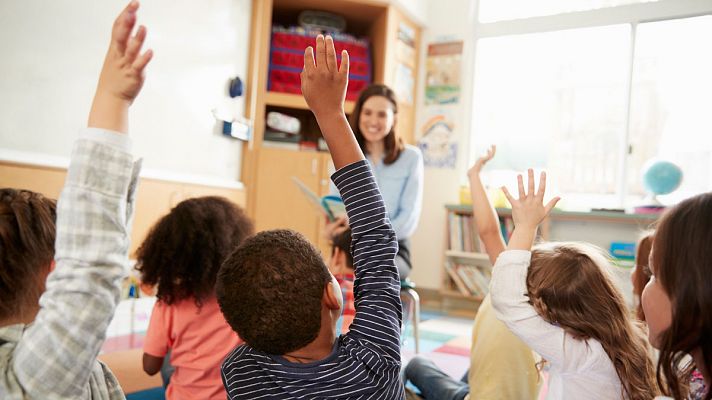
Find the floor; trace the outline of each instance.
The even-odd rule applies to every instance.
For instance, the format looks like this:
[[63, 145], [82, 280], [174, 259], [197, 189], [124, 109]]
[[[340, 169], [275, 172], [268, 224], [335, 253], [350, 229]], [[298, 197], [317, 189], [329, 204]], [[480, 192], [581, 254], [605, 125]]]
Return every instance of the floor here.
[[[164, 398], [159, 375], [150, 377], [141, 370], [141, 362], [143, 339], [148, 323], [154, 299], [149, 298], [124, 300], [119, 306], [114, 319], [109, 327], [107, 339], [102, 349], [101, 360], [107, 363], [120, 381], [127, 395], [127, 400], [159, 400]], [[423, 311], [421, 315], [420, 334], [420, 353], [429, 357], [447, 373], [459, 380], [469, 367], [469, 353], [472, 319], [446, 315], [439, 312]], [[404, 363], [415, 355], [415, 348], [412, 333], [412, 325], [408, 324], [404, 336], [403, 355]]]

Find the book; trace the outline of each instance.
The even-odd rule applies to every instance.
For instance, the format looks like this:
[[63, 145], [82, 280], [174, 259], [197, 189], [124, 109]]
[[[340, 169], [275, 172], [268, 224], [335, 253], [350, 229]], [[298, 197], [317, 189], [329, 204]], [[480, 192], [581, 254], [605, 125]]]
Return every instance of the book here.
[[447, 262], [445, 266], [447, 272], [455, 286], [460, 292], [462, 294], [467, 296], [471, 296], [471, 293], [453, 265]]
[[343, 201], [339, 196], [329, 195], [320, 197], [296, 177], [292, 176], [292, 180], [318, 212], [325, 216], [330, 221], [334, 221], [338, 216], [346, 213], [345, 207]]
[[463, 281], [472, 295], [481, 295], [485, 293], [481, 289], [473, 279], [471, 275], [471, 271], [470, 270], [474, 267], [459, 264], [455, 266], [456, 271]]

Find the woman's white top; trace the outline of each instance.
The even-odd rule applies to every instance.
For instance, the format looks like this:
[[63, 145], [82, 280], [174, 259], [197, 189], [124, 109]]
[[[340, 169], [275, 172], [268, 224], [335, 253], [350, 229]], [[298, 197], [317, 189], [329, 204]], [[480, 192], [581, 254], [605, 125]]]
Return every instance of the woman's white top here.
[[540, 316], [529, 302], [526, 280], [532, 252], [521, 250], [510, 250], [501, 253], [494, 266], [490, 289], [492, 304], [498, 319], [505, 323], [509, 329], [533, 350], [541, 355], [550, 364], [547, 399], [574, 399], [579, 400], [594, 399], [599, 400], [623, 398], [621, 384], [611, 360], [599, 342], [593, 339], [584, 340], [576, 339], [561, 328], [547, 322]]

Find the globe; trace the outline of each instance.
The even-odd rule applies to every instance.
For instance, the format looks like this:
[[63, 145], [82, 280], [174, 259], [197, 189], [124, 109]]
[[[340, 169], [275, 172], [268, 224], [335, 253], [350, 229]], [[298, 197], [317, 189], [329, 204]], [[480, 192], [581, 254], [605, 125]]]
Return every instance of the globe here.
[[683, 173], [681, 168], [677, 165], [669, 161], [653, 159], [647, 162], [643, 169], [643, 183], [646, 191], [654, 195], [662, 195], [671, 193], [679, 187], [682, 181]]

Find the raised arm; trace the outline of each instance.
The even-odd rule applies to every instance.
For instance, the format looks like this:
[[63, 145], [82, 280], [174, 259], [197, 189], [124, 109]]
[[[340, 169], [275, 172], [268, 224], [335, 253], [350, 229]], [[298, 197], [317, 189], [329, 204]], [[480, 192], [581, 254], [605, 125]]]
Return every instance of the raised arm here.
[[541, 175], [539, 190], [535, 192], [533, 171], [529, 169], [528, 190], [524, 190], [522, 175], [518, 176], [519, 198], [515, 199], [504, 187], [503, 190], [511, 204], [515, 227], [506, 250], [501, 254], [494, 265], [490, 291], [492, 304], [498, 319], [505, 323], [510, 330], [531, 348], [554, 365], [563, 367], [567, 356], [571, 359], [576, 359], [578, 353], [587, 351], [586, 344], [568, 336], [562, 328], [549, 323], [540, 316], [529, 302], [526, 281], [528, 269], [531, 261], [531, 249], [538, 225], [548, 214], [558, 201], [559, 197], [552, 199], [545, 207], [543, 201], [546, 185], [546, 174]]
[[314, 113], [329, 147], [337, 171], [332, 177], [344, 202], [352, 231], [352, 249], [356, 279], [354, 286], [356, 314], [348, 336], [370, 342], [377, 347], [394, 363], [400, 363], [400, 336], [401, 309], [398, 274], [394, 259], [397, 251], [397, 241], [388, 219], [383, 200], [371, 170], [361, 151], [345, 117], [343, 106], [348, 78], [348, 54], [343, 51], [341, 69], [337, 69], [337, 62], [332, 39], [318, 36], [315, 66], [313, 49], [308, 48], [305, 53], [305, 66], [302, 75], [302, 91], [307, 102]]
[[[19, 343], [13, 359], [13, 371], [30, 398], [81, 398], [85, 396], [90, 376], [96, 377], [98, 365], [96, 359], [119, 298], [120, 281], [128, 267], [129, 223], [133, 202], [137, 171], [132, 160], [126, 135], [115, 132], [126, 132], [128, 107], [139, 91], [143, 80], [143, 70], [150, 58], [150, 51], [138, 57], [146, 29], [140, 29], [135, 36], [129, 37], [135, 22], [138, 3], [132, 2], [121, 13], [114, 24], [111, 42], [101, 75], [89, 121], [89, 128], [75, 144], [65, 185], [58, 203], [56, 251], [56, 268], [48, 277], [45, 292], [40, 300], [40, 310], [33, 324], [29, 326]], [[121, 390], [110, 386], [109, 391]]]
[[486, 154], [478, 159], [468, 172], [474, 219], [477, 227], [478, 234], [484, 245], [490, 261], [494, 265], [499, 255], [505, 248], [505, 242], [501, 234], [498, 216], [488, 197], [480, 176], [482, 168], [495, 156], [496, 150], [496, 146], [492, 145], [488, 150]]
[[349, 56], [345, 50], [341, 53], [342, 59], [339, 69], [332, 37], [319, 35], [316, 40], [316, 56], [311, 46], [305, 50], [304, 61], [304, 68], [301, 74], [301, 85], [303, 96], [316, 118], [321, 131], [327, 144], [337, 171], [347, 165], [364, 159], [364, 155], [360, 149], [345, 115], [344, 106], [349, 69]]

